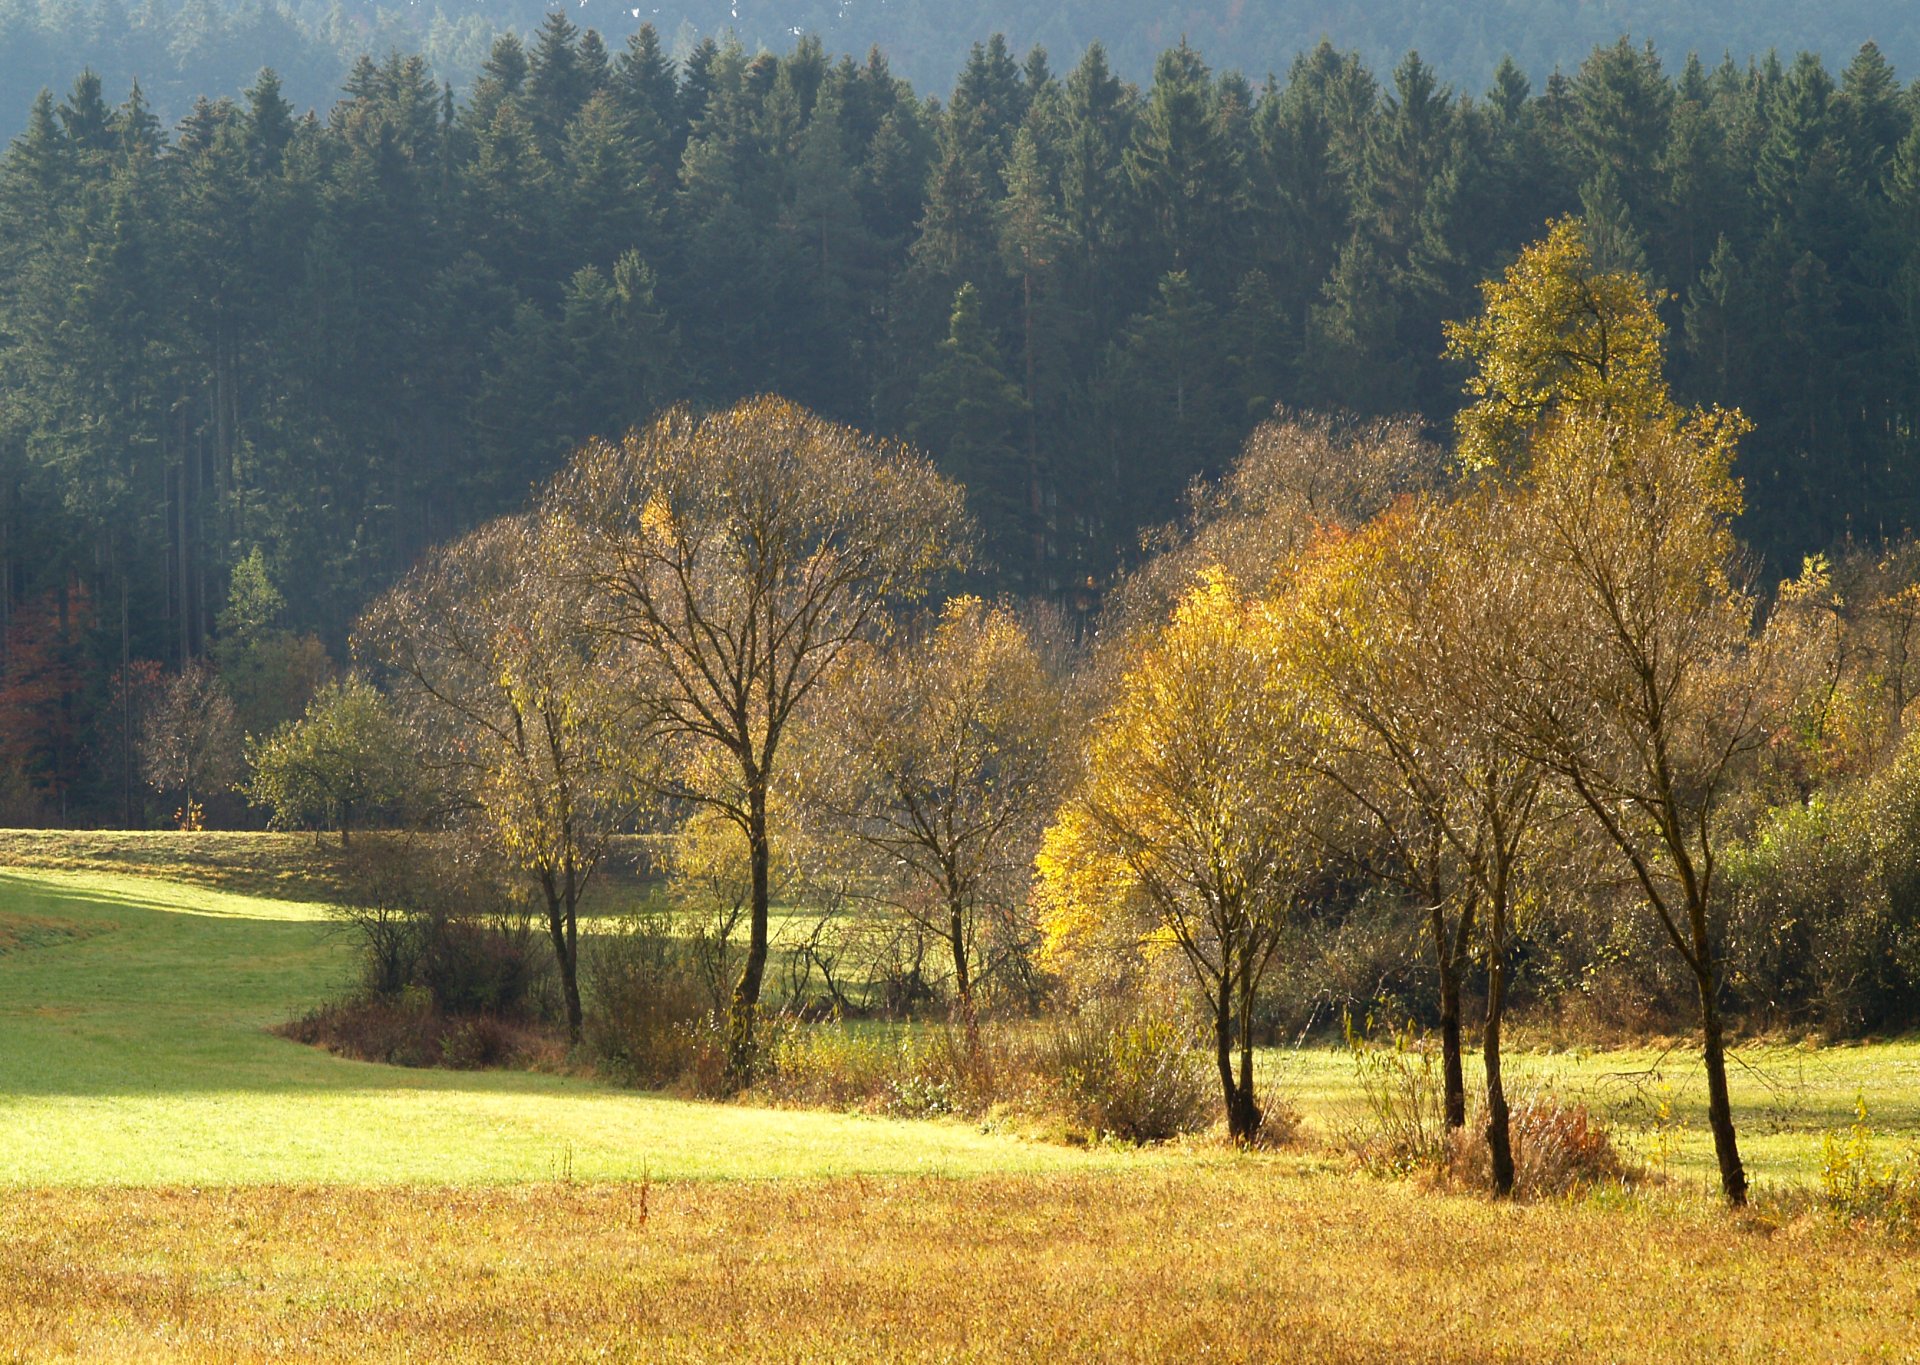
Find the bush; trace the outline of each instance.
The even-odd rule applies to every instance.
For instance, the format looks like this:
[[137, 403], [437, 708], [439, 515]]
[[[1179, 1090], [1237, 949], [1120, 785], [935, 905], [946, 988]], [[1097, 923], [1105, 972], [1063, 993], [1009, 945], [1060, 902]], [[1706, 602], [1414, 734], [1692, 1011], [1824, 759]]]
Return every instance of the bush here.
[[551, 951], [535, 926], [528, 903], [492, 865], [471, 850], [445, 840], [364, 839], [349, 858], [344, 877], [347, 905], [338, 912], [359, 938], [364, 994], [386, 999], [410, 990], [423, 990], [437, 1012], [448, 1015], [487, 1014], [523, 1022], [554, 1017]]
[[920, 1029], [858, 1028], [839, 1021], [818, 1024], [790, 1018], [773, 1022], [762, 1054], [767, 1066], [758, 1088], [768, 1097], [787, 1103], [886, 1113], [904, 1117], [925, 1117], [957, 1112], [962, 1107], [951, 1075], [943, 1064], [941, 1050], [930, 1045]]
[[1856, 1118], [1845, 1133], [1829, 1132], [1823, 1136], [1822, 1192], [1829, 1211], [1847, 1221], [1877, 1224], [1902, 1238], [1920, 1238], [1920, 1145], [1910, 1146], [1900, 1158], [1883, 1162], [1876, 1154], [1876, 1132], [1869, 1124], [1868, 1110], [1863, 1098], [1856, 1102]]
[[1421, 1170], [1439, 1171], [1446, 1163], [1448, 1142], [1444, 1111], [1444, 1087], [1438, 1064], [1438, 1049], [1409, 1025], [1379, 1041], [1348, 1021], [1346, 1034], [1365, 1108], [1365, 1116], [1347, 1128], [1343, 1140], [1362, 1168], [1374, 1175], [1399, 1177]]
[[541, 1037], [492, 1016], [451, 1017], [438, 1011], [424, 991], [413, 989], [389, 997], [362, 995], [327, 1004], [277, 1030], [281, 1035], [309, 1045], [321, 1046], [339, 1055], [388, 1065], [474, 1069], [520, 1065], [546, 1053]]
[[1189, 1031], [1161, 1012], [1137, 1002], [1102, 1004], [1061, 1018], [1054, 1027], [1049, 1068], [1072, 1117], [1098, 1135], [1145, 1143], [1161, 1141], [1208, 1127], [1217, 1101], [1217, 1084]]
[[[1510, 1106], [1509, 1133], [1515, 1168], [1515, 1192], [1524, 1196], [1560, 1196], [1624, 1180], [1631, 1170], [1604, 1125], [1592, 1115], [1585, 1104], [1565, 1104], [1547, 1090], [1535, 1091]], [[1480, 1188], [1492, 1189], [1491, 1155], [1486, 1138], [1487, 1115], [1483, 1107], [1464, 1130], [1455, 1130], [1447, 1144], [1447, 1172], [1452, 1178]]]
[[586, 1041], [595, 1054], [621, 1077], [634, 1084], [659, 1087], [682, 1081], [700, 1094], [721, 1094], [724, 1085], [725, 1045], [712, 947], [703, 937], [677, 935], [672, 917], [656, 914], [636, 917], [583, 939], [581, 954], [582, 987], [587, 1009]]

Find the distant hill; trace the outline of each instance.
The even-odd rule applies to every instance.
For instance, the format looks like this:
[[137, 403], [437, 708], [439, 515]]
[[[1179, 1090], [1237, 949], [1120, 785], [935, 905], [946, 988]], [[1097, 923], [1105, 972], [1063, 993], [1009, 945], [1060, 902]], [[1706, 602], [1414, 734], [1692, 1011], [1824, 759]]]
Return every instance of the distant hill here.
[[[877, 45], [922, 94], [946, 92], [972, 44], [1001, 31], [1018, 53], [1041, 44], [1060, 69], [1099, 39], [1122, 77], [1145, 80], [1159, 51], [1187, 37], [1216, 68], [1237, 68], [1255, 80], [1285, 72], [1296, 54], [1325, 38], [1385, 71], [1412, 48], [1460, 90], [1479, 93], [1501, 57], [1510, 54], [1538, 83], [1624, 33], [1652, 41], [1672, 65], [1693, 50], [1708, 59], [1815, 50], [1836, 69], [1870, 39], [1905, 76], [1920, 72], [1920, 6], [1882, 0], [1532, 0], [1090, 0], [663, 0], [580, 0], [566, 6], [576, 24], [598, 28], [614, 47], [644, 21], [653, 24], [677, 56], [706, 36], [736, 35], [747, 47], [786, 51], [800, 34], [817, 34], [829, 52], [862, 54]], [[532, 31], [549, 5], [540, 0], [152, 0], [131, 9], [124, 0], [0, 0], [0, 134], [17, 130], [34, 93], [43, 85], [63, 91], [83, 65], [95, 68], [115, 94], [137, 77], [164, 122], [183, 115], [196, 94], [236, 93], [266, 64], [276, 67], [297, 104], [324, 108], [334, 98], [355, 56], [398, 48], [425, 54], [439, 77], [463, 89], [499, 30]]]

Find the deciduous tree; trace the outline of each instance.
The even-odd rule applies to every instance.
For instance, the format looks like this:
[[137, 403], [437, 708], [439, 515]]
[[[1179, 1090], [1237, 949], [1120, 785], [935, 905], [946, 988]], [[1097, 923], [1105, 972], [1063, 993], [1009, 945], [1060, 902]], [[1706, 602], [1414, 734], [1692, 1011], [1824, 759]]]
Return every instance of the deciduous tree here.
[[356, 634], [356, 648], [387, 670], [397, 712], [442, 788], [503, 860], [534, 883], [544, 904], [572, 1041], [580, 1040], [583, 1019], [578, 978], [578, 906], [623, 812], [626, 786], [606, 742], [608, 723], [589, 638], [575, 633], [560, 585], [543, 579], [529, 519], [513, 518], [489, 524], [437, 552], [368, 610]]
[[679, 408], [618, 441], [592, 441], [554, 483], [543, 502], [544, 535], [551, 540], [556, 573], [587, 602], [582, 624], [620, 652], [622, 685], [644, 718], [634, 721], [634, 738], [665, 742], [675, 753], [667, 790], [720, 812], [737, 826], [749, 850], [752, 879], [748, 947], [729, 1017], [732, 1074], [743, 1083], [752, 1071], [755, 1018], [769, 952], [770, 787], [784, 760], [783, 744], [795, 714], [854, 645], [877, 632], [890, 605], [919, 597], [962, 558], [962, 493], [917, 452], [827, 421], [778, 398], [758, 398], [704, 417]]
[[954, 990], [969, 1011], [980, 979], [1007, 968], [1020, 974], [1027, 952], [1022, 927], [1031, 862], [1041, 823], [1052, 805], [1064, 719], [1060, 679], [1051, 675], [1028, 633], [1010, 610], [969, 596], [949, 601], [932, 630], [862, 655], [830, 682], [803, 738], [802, 798], [814, 820], [845, 842], [870, 894], [944, 941], [951, 956]]
[[1216, 572], [1184, 598], [1165, 627], [1127, 673], [1112, 704], [1095, 725], [1082, 779], [1044, 836], [1035, 895], [1050, 955], [1061, 960], [1127, 916], [1141, 943], [1177, 951], [1192, 973], [1208, 1012], [1229, 1130], [1236, 1139], [1252, 1139], [1262, 1124], [1253, 1075], [1253, 1012], [1258, 990], [1294, 912], [1308, 893], [1320, 848], [1308, 829], [1322, 808], [1323, 788], [1314, 775], [1326, 743], [1283, 663], [1287, 645], [1278, 607], [1245, 597], [1231, 580]]

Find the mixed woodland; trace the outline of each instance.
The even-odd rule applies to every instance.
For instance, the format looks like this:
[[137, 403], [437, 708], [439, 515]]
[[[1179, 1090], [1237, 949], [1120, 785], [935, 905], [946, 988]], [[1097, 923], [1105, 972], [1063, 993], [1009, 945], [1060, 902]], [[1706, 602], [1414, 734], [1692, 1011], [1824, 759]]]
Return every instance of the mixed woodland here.
[[[804, 37], [782, 55], [704, 40], [676, 61], [650, 26], [617, 48], [555, 12], [529, 42], [502, 36], [459, 98], [416, 55], [358, 60], [327, 116], [297, 114], [273, 71], [165, 127], [137, 88], [114, 101], [93, 72], [39, 96], [0, 165], [0, 809], [9, 823], [316, 827], [365, 850], [370, 826], [426, 839], [355, 897], [367, 979], [342, 1028], [430, 1000], [434, 1019], [527, 1017], [647, 1079], [734, 1091], [767, 1074], [803, 1075], [768, 1015], [948, 1013], [968, 1077], [993, 1056], [981, 1022], [1069, 1002], [1121, 1002], [1061, 1077], [1158, 1076], [1205, 1037], [1230, 1135], [1251, 1141], [1273, 1116], [1254, 1081], [1255, 1047], [1360, 1009], [1432, 1023], [1442, 1043], [1446, 1127], [1466, 1126], [1463, 1048], [1479, 1027], [1492, 1186], [1515, 1187], [1500, 1058], [1508, 1005], [1610, 1029], [1697, 1029], [1725, 1197], [1746, 1198], [1724, 1055], [1728, 1024], [1853, 1034], [1912, 1025], [1920, 987], [1920, 752], [1910, 739], [1920, 554], [1908, 532], [1920, 493], [1920, 101], [1871, 44], [1833, 75], [1819, 57], [1678, 65], [1623, 39], [1537, 89], [1512, 60], [1467, 95], [1411, 54], [1385, 75], [1325, 43], [1258, 86], [1180, 42], [1136, 86], [1090, 46], [1069, 72], [989, 39], [943, 99]], [[588, 886], [635, 850], [679, 918], [584, 932]], [[815, 918], [808, 938], [775, 946], [776, 906]]]
[[[1912, 97], [1875, 47], [1833, 73], [1817, 57], [1667, 68], [1654, 50], [1620, 41], [1537, 89], [1508, 61], [1480, 94], [1456, 90], [1413, 55], [1386, 74], [1324, 44], [1260, 86], [1174, 46], [1141, 87], [1119, 80], [1096, 45], [1064, 72], [997, 39], [978, 45], [948, 95], [925, 99], [882, 56], [833, 60], [810, 38], [778, 56], [705, 41], [676, 63], [649, 27], [616, 50], [556, 13], [530, 43], [500, 38], [467, 96], [455, 100], [414, 55], [359, 61], [326, 117], [298, 115], [269, 70], [238, 100], [202, 100], [174, 127], [88, 73], [38, 98], [0, 165], [0, 627], [6, 643], [5, 797], [12, 820], [90, 821], [132, 815], [130, 689], [196, 660], [272, 649], [241, 710], [250, 730], [286, 719], [345, 650], [350, 621], [429, 545], [514, 509], [589, 434], [615, 435], [678, 400], [709, 406], [776, 391], [825, 416], [916, 442], [965, 487], [983, 538], [972, 586], [1050, 600], [1085, 627], [1197, 476], [1217, 475], [1275, 407], [1414, 417], [1443, 434], [1466, 369], [1443, 353], [1442, 325], [1478, 309], [1478, 286], [1562, 212], [1583, 213], [1599, 260], [1643, 273], [1659, 293], [1677, 395], [1739, 407], [1755, 425], [1738, 456], [1744, 540], [1775, 578], [1792, 576], [1805, 554], [1900, 537], [1914, 518], [1920, 150]], [[271, 620], [222, 614], [252, 584], [272, 591]]]

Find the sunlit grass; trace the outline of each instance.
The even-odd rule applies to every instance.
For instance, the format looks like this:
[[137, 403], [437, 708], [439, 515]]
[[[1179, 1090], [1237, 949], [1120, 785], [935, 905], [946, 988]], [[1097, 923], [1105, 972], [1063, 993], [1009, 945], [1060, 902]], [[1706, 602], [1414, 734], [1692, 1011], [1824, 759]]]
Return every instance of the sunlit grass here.
[[1337, 1140], [1363, 1104], [1351, 1058], [1329, 1047], [1267, 1054], [1264, 1078], [1306, 1113], [1310, 1141], [1283, 1153], [1236, 1154], [1211, 1141], [1150, 1154], [1057, 1147], [966, 1126], [683, 1102], [560, 1075], [410, 1071], [347, 1061], [273, 1037], [266, 1028], [348, 984], [352, 952], [323, 907], [87, 870], [0, 873], [0, 1359], [240, 1361], [343, 1358], [707, 1360], [1718, 1360], [1910, 1358], [1920, 1309], [1920, 1252], [1825, 1218], [1808, 1191], [1823, 1128], [1844, 1125], [1861, 1093], [1892, 1142], [1920, 1133], [1920, 1045], [1742, 1048], [1734, 1087], [1759, 1207], [1733, 1216], [1714, 1200], [1692, 1052], [1525, 1052], [1513, 1061], [1516, 1090], [1543, 1084], [1598, 1107], [1634, 1142], [1664, 1101], [1681, 1134], [1668, 1178], [1582, 1199], [1499, 1206], [1480, 1196], [1354, 1175]]
[[1129, 1174], [596, 1186], [551, 1183], [503, 1188], [28, 1191], [0, 1205], [0, 1341], [37, 1356], [102, 1360], [483, 1359], [1006, 1361], [1662, 1361], [1911, 1359], [1920, 1298], [1920, 1257], [1787, 1209], [1734, 1217], [1698, 1201], [1549, 1202], [1512, 1207], [1319, 1169], [1291, 1158], [1213, 1157]]
[[1081, 1152], [949, 1123], [922, 1123], [687, 1102], [622, 1090], [575, 1076], [406, 1070], [345, 1060], [272, 1036], [269, 1027], [341, 990], [351, 978], [350, 945], [322, 909], [102, 873], [0, 873], [0, 920], [71, 926], [76, 932], [0, 958], [0, 1185], [312, 1182], [473, 1182], [543, 1179], [567, 1170], [583, 1179], [788, 1177], [842, 1174], [1068, 1170], [1153, 1160], [1115, 1151]]
[[[1834, 1047], [1752, 1041], [1733, 1046], [1730, 1080], [1742, 1152], [1751, 1176], [1763, 1185], [1804, 1186], [1818, 1179], [1822, 1134], [1853, 1122], [1857, 1100], [1867, 1102], [1872, 1124], [1892, 1147], [1920, 1139], [1920, 1041]], [[1717, 1168], [1707, 1126], [1704, 1078], [1697, 1046], [1684, 1039], [1667, 1048], [1516, 1050], [1506, 1059], [1506, 1086], [1513, 1099], [1544, 1088], [1562, 1099], [1585, 1103], [1605, 1119], [1626, 1148], [1655, 1163], [1665, 1154], [1663, 1173], [1674, 1181], [1703, 1188], [1717, 1185]], [[1342, 1048], [1310, 1047], [1270, 1052], [1264, 1059], [1263, 1077], [1270, 1089], [1293, 1100], [1320, 1136], [1336, 1139], [1365, 1115], [1357, 1068]], [[1483, 1081], [1478, 1055], [1468, 1057], [1469, 1096]]]

